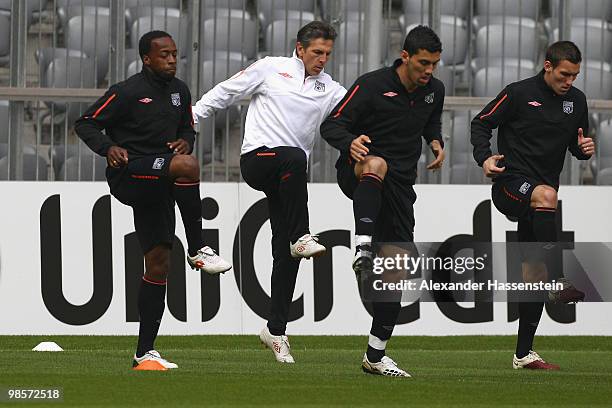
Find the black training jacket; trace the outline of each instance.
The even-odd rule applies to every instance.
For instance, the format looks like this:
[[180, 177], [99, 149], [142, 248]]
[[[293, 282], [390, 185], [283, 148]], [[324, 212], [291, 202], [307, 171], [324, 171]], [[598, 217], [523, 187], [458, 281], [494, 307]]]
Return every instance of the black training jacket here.
[[108, 149], [115, 145], [126, 149], [130, 157], [170, 153], [166, 143], [182, 138], [193, 148], [195, 136], [191, 111], [191, 96], [187, 85], [177, 78], [167, 81], [163, 80], [145, 68], [140, 73], [110, 87], [103, 97], [94, 103], [75, 123], [75, 130], [80, 138], [95, 152], [105, 157]]
[[428, 84], [410, 93], [406, 91], [395, 70], [402, 63], [399, 58], [391, 67], [387, 67], [362, 75], [348, 91], [321, 126], [321, 135], [331, 145], [341, 151], [339, 162], [350, 158], [349, 150], [352, 140], [362, 134], [368, 135], [372, 142], [369, 148], [370, 153], [385, 159], [388, 165], [388, 174], [395, 176], [401, 183], [414, 184], [417, 175], [416, 170], [422, 147], [421, 136], [429, 143], [436, 138], [443, 145], [441, 130], [441, 118], [445, 92], [443, 83], [432, 77]]
[[567, 149], [578, 159], [586, 160], [590, 157], [583, 154], [577, 144], [578, 136], [578, 128], [582, 128], [586, 138], [588, 131], [588, 110], [585, 94], [573, 86], [565, 95], [558, 95], [545, 83], [543, 70], [538, 75], [510, 84], [471, 121], [471, 142], [474, 148], [473, 153], [476, 162], [481, 166], [486, 159], [492, 155], [489, 141], [492, 135], [492, 129], [499, 127], [498, 136], [499, 153], [504, 155], [504, 159], [497, 166], [507, 168], [503, 174], [526, 176], [557, 188]]

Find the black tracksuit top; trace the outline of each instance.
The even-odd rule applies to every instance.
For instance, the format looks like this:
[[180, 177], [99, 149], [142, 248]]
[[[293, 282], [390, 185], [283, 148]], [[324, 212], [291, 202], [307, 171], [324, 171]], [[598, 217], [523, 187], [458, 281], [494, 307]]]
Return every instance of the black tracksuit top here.
[[443, 83], [437, 79], [432, 77], [426, 86], [419, 87], [412, 92], [407, 92], [395, 69], [402, 63], [399, 58], [391, 67], [387, 67], [365, 74], [358, 78], [321, 126], [321, 135], [331, 145], [341, 151], [339, 162], [348, 161], [350, 156], [349, 150], [352, 140], [362, 134], [368, 135], [371, 140], [369, 152], [382, 158], [387, 162], [389, 175], [406, 184], [414, 184], [417, 175], [416, 170], [422, 147], [421, 136], [429, 143], [435, 139], [443, 145], [441, 130], [441, 118], [445, 92]]
[[[186, 140], [193, 150], [195, 135], [191, 110], [191, 97], [187, 84], [176, 78], [166, 82], [145, 68], [139, 73], [110, 87], [103, 97], [94, 103], [75, 123], [75, 129], [79, 137], [95, 152], [105, 157], [108, 149], [114, 145], [127, 149], [129, 157], [135, 157], [171, 153], [166, 143], [175, 141], [180, 138]], [[102, 133], [103, 128], [106, 133]]]
[[492, 129], [499, 127], [498, 134], [498, 143], [499, 153], [504, 155], [504, 159], [498, 163], [498, 167], [506, 167], [505, 171], [498, 177], [503, 179], [503, 174], [527, 176], [558, 189], [559, 177], [562, 170], [567, 149], [578, 159], [587, 160], [590, 156], [584, 155], [577, 144], [578, 136], [578, 128], [582, 128], [586, 138], [588, 131], [588, 110], [585, 94], [572, 86], [565, 95], [558, 95], [545, 83], [543, 70], [538, 75], [510, 84], [471, 121], [471, 142], [474, 148], [473, 153], [476, 162], [481, 166], [486, 159], [492, 155], [489, 141], [492, 135]]

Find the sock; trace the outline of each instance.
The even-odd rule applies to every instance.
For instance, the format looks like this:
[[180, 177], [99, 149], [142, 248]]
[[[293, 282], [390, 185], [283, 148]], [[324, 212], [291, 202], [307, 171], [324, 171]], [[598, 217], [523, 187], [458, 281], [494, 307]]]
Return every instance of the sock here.
[[[367, 354], [369, 362], [378, 362], [385, 355], [384, 348], [387, 342], [391, 337], [401, 306], [400, 302], [373, 302], [373, 319], [370, 334], [370, 341], [369, 341]], [[382, 351], [377, 347], [383, 347]]]
[[285, 335], [285, 331], [280, 331], [274, 328], [270, 327], [270, 325], [268, 325], [268, 328], [270, 332], [273, 336], [280, 336]]
[[379, 362], [385, 354], [386, 345], [388, 340], [382, 340], [371, 333], [369, 336], [367, 352], [366, 353], [367, 357], [370, 362]]
[[562, 266], [559, 263], [561, 259], [561, 250], [557, 246], [551, 244], [558, 241], [557, 235], [556, 214], [556, 208], [538, 207], [533, 211], [533, 233], [536, 241], [546, 243], [542, 248], [538, 248], [541, 252], [540, 259], [546, 264], [548, 275], [548, 281], [557, 280], [561, 277], [561, 270]]
[[372, 242], [372, 236], [370, 235], [356, 235], [355, 238], [355, 246], [356, 248], [363, 245], [367, 245], [371, 246]]
[[174, 197], [180, 211], [184, 227], [187, 240], [189, 256], [195, 256], [198, 250], [203, 247], [202, 228], [202, 207], [200, 195], [200, 181], [190, 183], [185, 183], [175, 182], [174, 187]]
[[518, 358], [524, 358], [533, 348], [533, 340], [542, 314], [544, 303], [542, 302], [529, 302], [527, 303], [519, 303], [519, 327], [517, 339], [516, 351], [515, 353]]
[[557, 242], [556, 209], [544, 207], [537, 207], [533, 214], [533, 233], [537, 242]]
[[141, 357], [147, 352], [154, 349], [154, 343], [158, 332], [165, 306], [166, 282], [154, 282], [143, 277], [140, 288], [138, 300], [138, 304], [140, 319], [140, 323], [138, 343], [136, 354], [137, 357]]
[[353, 208], [355, 221], [356, 235], [365, 235], [370, 236], [374, 235], [376, 219], [380, 211], [382, 199], [382, 179], [374, 173], [363, 173], [361, 179], [356, 188], [353, 195]]

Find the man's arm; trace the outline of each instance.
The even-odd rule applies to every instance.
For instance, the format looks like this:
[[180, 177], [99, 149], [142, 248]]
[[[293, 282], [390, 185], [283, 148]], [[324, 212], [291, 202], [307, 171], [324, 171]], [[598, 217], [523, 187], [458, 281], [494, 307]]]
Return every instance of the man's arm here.
[[230, 106], [237, 101], [256, 92], [258, 88], [263, 82], [270, 64], [269, 58], [267, 57], [255, 62], [248, 67], [232, 76], [228, 79], [218, 84], [205, 94], [201, 98], [192, 109], [194, 122], [198, 123], [200, 119], [204, 119], [209, 117], [217, 110], [224, 109]]
[[423, 130], [423, 137], [429, 146], [432, 142], [437, 139], [443, 149], [444, 145], [442, 134], [442, 125], [441, 120], [443, 109], [445, 94], [444, 86], [442, 85], [439, 90], [436, 90], [435, 95], [436, 100], [435, 101], [436, 104], [434, 110], [430, 116], [428, 121]]
[[351, 133], [350, 130], [358, 119], [367, 113], [368, 109], [369, 98], [368, 93], [364, 86], [363, 81], [357, 80], [331, 112], [320, 128], [321, 136], [331, 145], [342, 152], [348, 153], [352, 142], [358, 135]]
[[102, 133], [102, 130], [112, 127], [117, 121], [121, 119], [125, 111], [125, 97], [122, 95], [118, 86], [113, 85], [105, 94], [86, 110], [86, 111], [75, 123], [75, 131], [87, 146], [96, 153], [102, 156], [107, 156], [108, 149], [116, 145], [107, 134]]
[[185, 101], [183, 101], [185, 107], [181, 116], [181, 119], [177, 133], [177, 141], [168, 144], [168, 147], [176, 153], [181, 154], [190, 154], [193, 150], [195, 139], [195, 132], [193, 127], [194, 123], [193, 119], [191, 101], [191, 94], [185, 85], [184, 89]]
[[592, 138], [584, 137], [584, 135], [588, 135], [589, 124], [588, 117], [588, 109], [586, 105], [586, 99], [584, 102], [585, 108], [580, 121], [580, 126], [576, 133], [576, 138], [573, 138], [569, 144], [568, 148], [574, 157], [580, 160], [588, 160], [594, 152], [594, 143]]
[[503, 91], [482, 110], [471, 122], [471, 143], [473, 146], [473, 156], [479, 166], [483, 167], [483, 164], [492, 154], [490, 147], [490, 140], [492, 136], [492, 129], [496, 128], [511, 118], [514, 112], [514, 99], [510, 87], [506, 87]]

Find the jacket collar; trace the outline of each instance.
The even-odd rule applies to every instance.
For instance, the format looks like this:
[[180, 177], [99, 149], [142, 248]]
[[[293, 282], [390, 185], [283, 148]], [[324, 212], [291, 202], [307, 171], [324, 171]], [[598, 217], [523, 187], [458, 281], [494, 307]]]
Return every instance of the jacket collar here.
[[[292, 59], [296, 60], [304, 74], [304, 78], [307, 78], [305, 68], [305, 66], [302, 59], [299, 58], [295, 49], [294, 48], [292, 55]], [[308, 75], [308, 77], [314, 78], [318, 78], [325, 72], [324, 68], [319, 74], [315, 75]]]
[[146, 80], [152, 85], [158, 88], [164, 88], [168, 87], [168, 86], [172, 80], [166, 80], [157, 75], [149, 68], [143, 65], [142, 72]]
[[432, 86], [432, 80], [434, 77], [433, 75], [428, 83], [424, 86], [419, 86], [412, 92], [408, 92], [402, 83], [396, 70], [402, 63], [401, 58], [397, 58], [394, 62], [392, 66], [388, 68], [392, 71], [393, 80], [400, 89], [402, 89], [409, 95], [413, 95], [425, 91], [429, 91]]

